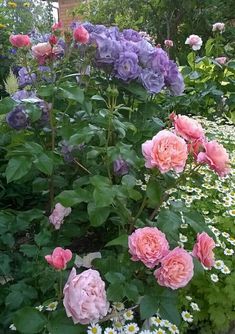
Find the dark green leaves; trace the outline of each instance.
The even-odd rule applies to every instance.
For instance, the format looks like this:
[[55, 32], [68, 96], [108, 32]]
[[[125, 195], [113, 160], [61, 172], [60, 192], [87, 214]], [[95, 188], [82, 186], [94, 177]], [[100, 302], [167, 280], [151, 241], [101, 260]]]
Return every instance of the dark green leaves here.
[[38, 333], [43, 330], [44, 327], [46, 323], [46, 319], [44, 315], [40, 312], [33, 308], [30, 307], [26, 307], [16, 312], [14, 319], [14, 323], [17, 329], [20, 333], [27, 334], [31, 334]]
[[78, 87], [80, 86], [74, 86], [69, 83], [65, 83], [67, 84], [63, 84], [63, 86], [59, 87], [59, 93], [61, 97], [71, 100], [73, 100], [82, 104], [84, 100], [84, 94], [83, 90]]
[[19, 179], [26, 175], [29, 171], [31, 169], [32, 163], [31, 159], [27, 156], [18, 156], [20, 157], [15, 157], [10, 159], [8, 163], [8, 165], [6, 169], [6, 174], [7, 182], [9, 183], [11, 182]]

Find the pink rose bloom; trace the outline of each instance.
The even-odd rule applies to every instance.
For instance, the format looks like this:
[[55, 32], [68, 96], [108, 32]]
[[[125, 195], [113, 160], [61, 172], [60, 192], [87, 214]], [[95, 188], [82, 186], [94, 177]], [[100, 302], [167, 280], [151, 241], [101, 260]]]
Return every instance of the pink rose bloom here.
[[203, 150], [204, 139], [198, 139], [198, 140], [188, 143], [188, 151], [190, 155], [191, 153], [196, 161], [197, 161], [197, 157], [200, 151]]
[[68, 249], [64, 249], [60, 247], [56, 247], [53, 252], [52, 255], [46, 255], [45, 258], [48, 263], [53, 267], [58, 270], [64, 270], [66, 267], [67, 262], [69, 262], [72, 258], [72, 252]]
[[89, 269], [85, 271], [78, 275], [76, 275], [76, 271], [74, 267], [70, 274], [67, 282], [64, 287], [64, 298], [63, 303], [68, 317], [72, 317], [74, 324], [80, 323], [81, 324], [88, 324], [92, 322], [96, 322], [100, 319], [107, 315], [109, 307], [106, 297], [105, 284], [101, 278], [99, 272], [95, 270]]
[[59, 203], [58, 202], [55, 206], [55, 208], [52, 213], [49, 217], [49, 220], [51, 224], [53, 224], [56, 230], [60, 229], [61, 225], [63, 224], [64, 218], [70, 214], [71, 212], [71, 208], [69, 207], [67, 208], [62, 205]]
[[174, 290], [186, 286], [193, 276], [193, 271], [194, 267], [192, 257], [188, 252], [181, 248], [177, 247], [168, 253], [161, 261], [161, 267], [155, 270], [154, 275], [156, 278], [159, 285], [167, 287]]
[[83, 44], [87, 44], [89, 40], [89, 33], [83, 26], [79, 26], [79, 27], [75, 29], [73, 33], [74, 39], [75, 41], [80, 43]]
[[163, 233], [155, 227], [143, 227], [145, 228], [140, 228], [134, 231], [128, 238], [129, 252], [132, 256], [132, 261], [141, 261], [149, 268], [154, 268], [164, 256], [168, 253], [169, 249], [169, 245], [164, 233]]
[[172, 40], [166, 40], [165, 39], [164, 44], [167, 48], [169, 48], [173, 47], [174, 44]]
[[189, 46], [195, 51], [200, 49], [202, 45], [202, 43], [203, 43], [201, 38], [197, 35], [193, 35], [195, 34], [191, 35], [186, 39], [185, 44], [191, 45]]
[[214, 256], [213, 249], [215, 248], [215, 244], [214, 240], [206, 233], [204, 232], [200, 234], [198, 232], [197, 237], [197, 241], [193, 248], [192, 255], [200, 260], [200, 261], [205, 267], [210, 268], [214, 265]]
[[23, 35], [19, 34], [17, 35], [11, 35], [9, 39], [10, 43], [15, 47], [19, 48], [23, 47], [27, 47], [30, 46], [31, 42], [29, 36], [27, 35]]
[[220, 65], [224, 65], [227, 61], [227, 57], [219, 57], [215, 58], [215, 61], [219, 63]]
[[230, 163], [229, 156], [225, 148], [220, 144], [217, 141], [213, 140], [214, 141], [206, 142], [203, 144], [204, 152], [200, 152], [197, 157], [197, 162], [199, 163], [203, 163], [208, 164], [211, 169], [213, 170], [221, 177], [225, 176], [230, 173]]
[[181, 136], [186, 140], [191, 141], [195, 141], [199, 139], [204, 138], [204, 131], [201, 125], [195, 120], [186, 116], [182, 115], [177, 115], [174, 119], [174, 125], [176, 132], [176, 134]]
[[221, 34], [225, 29], [225, 24], [220, 22], [218, 22], [212, 25], [212, 31], [219, 31]]
[[50, 43], [49, 42], [45, 42], [43, 43], [38, 43], [38, 44], [33, 46], [32, 48], [32, 52], [33, 56], [37, 59], [40, 65], [42, 65], [44, 64], [46, 59], [52, 56], [52, 51], [53, 49]]
[[173, 170], [178, 173], [182, 172], [184, 169], [188, 155], [187, 145], [186, 142], [175, 134], [167, 130], [161, 130], [157, 135], [152, 138], [152, 140], [148, 140], [142, 144], [142, 153], [146, 159], [145, 166], [148, 168], [153, 168], [158, 167], [161, 173], [166, 173], [171, 170]]
[[52, 26], [52, 31], [60, 30], [64, 27], [63, 26], [62, 22], [57, 22], [59, 23], [54, 23]]

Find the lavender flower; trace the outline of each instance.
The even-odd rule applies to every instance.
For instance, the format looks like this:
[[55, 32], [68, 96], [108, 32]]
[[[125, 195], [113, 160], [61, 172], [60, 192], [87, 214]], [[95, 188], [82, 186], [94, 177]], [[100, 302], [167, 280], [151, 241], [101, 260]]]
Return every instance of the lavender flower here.
[[167, 72], [165, 78], [165, 83], [169, 88], [173, 95], [181, 95], [183, 92], [185, 87], [184, 84], [183, 78], [181, 74], [178, 69], [177, 65], [173, 61], [169, 61], [168, 66]]
[[56, 77], [56, 76], [52, 74], [50, 67], [41, 65], [41, 66], [38, 67], [38, 69], [41, 73], [41, 76], [42, 80], [48, 83], [51, 83], [55, 81]]
[[134, 30], [130, 29], [126, 29], [124, 30], [123, 31], [123, 35], [126, 40], [134, 42], [138, 42], [142, 40], [142, 38], [138, 32]]
[[20, 90], [18, 91], [11, 96], [12, 99], [18, 102], [20, 102], [24, 99], [32, 98], [36, 98], [36, 94], [32, 91]]
[[112, 64], [117, 58], [120, 50], [119, 45], [117, 42], [112, 40], [105, 37], [100, 36], [95, 34], [93, 34], [92, 38], [94, 38], [96, 43], [98, 47], [96, 58], [96, 60], [98, 63], [107, 64]]
[[51, 108], [51, 104], [50, 104], [45, 101], [40, 101], [39, 103], [38, 101], [36, 105], [40, 108], [41, 112], [41, 116], [38, 122], [38, 125], [41, 126], [46, 126], [44, 125], [48, 124], [49, 120], [49, 112]]
[[126, 81], [137, 78], [139, 74], [140, 70], [140, 68], [138, 64], [138, 56], [133, 52], [122, 52], [119, 57], [119, 58], [115, 64], [116, 76], [116, 77]]
[[145, 69], [141, 71], [140, 76], [141, 81], [144, 86], [149, 93], [159, 93], [163, 87], [164, 85], [164, 78], [162, 74], [160, 73], [156, 73], [151, 70], [147, 69]]
[[153, 54], [151, 55], [151, 59], [149, 65], [150, 68], [156, 72], [159, 72], [165, 75], [168, 68], [169, 59], [167, 54], [163, 49], [159, 48], [155, 48], [155, 50]]
[[25, 129], [27, 126], [28, 125], [27, 118], [24, 108], [25, 107], [18, 105], [20, 106], [17, 106], [10, 112], [6, 115], [6, 121], [11, 128], [18, 130]]
[[118, 176], [122, 176], [126, 174], [128, 174], [129, 170], [129, 166], [127, 162], [125, 160], [121, 159], [116, 159], [118, 160], [115, 160], [113, 164], [113, 168], [114, 174]]
[[28, 68], [23, 67], [19, 70], [18, 75], [18, 82], [20, 87], [22, 88], [28, 85], [32, 85], [36, 80], [36, 74], [34, 73], [29, 73], [27, 69]]

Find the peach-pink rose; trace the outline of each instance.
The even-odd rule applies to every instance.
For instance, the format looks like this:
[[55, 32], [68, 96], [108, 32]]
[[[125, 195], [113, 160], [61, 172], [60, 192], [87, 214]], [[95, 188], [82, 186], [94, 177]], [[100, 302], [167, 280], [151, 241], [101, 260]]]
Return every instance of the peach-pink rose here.
[[154, 274], [156, 278], [159, 285], [167, 287], [174, 290], [186, 286], [193, 276], [193, 271], [194, 267], [192, 257], [187, 251], [181, 248], [177, 247], [168, 253], [161, 261], [161, 267], [155, 270]]
[[109, 308], [109, 304], [106, 297], [105, 284], [101, 278], [99, 272], [95, 270], [89, 269], [77, 275], [74, 267], [71, 272], [67, 282], [64, 287], [64, 296], [63, 303], [68, 317], [72, 317], [74, 324], [80, 323], [81, 324], [88, 324], [92, 322], [97, 322], [107, 314]]
[[53, 224], [56, 230], [60, 229], [61, 225], [63, 224], [64, 218], [70, 214], [71, 212], [71, 208], [69, 207], [67, 208], [62, 205], [59, 203], [57, 203], [52, 213], [49, 217], [49, 220], [51, 224]]
[[152, 138], [152, 140], [148, 140], [142, 144], [142, 153], [146, 159], [145, 166], [148, 168], [159, 168], [161, 173], [165, 173], [171, 170], [173, 170], [178, 173], [182, 172], [184, 169], [188, 155], [187, 146], [186, 142], [181, 138], [175, 134], [167, 130], [161, 130], [157, 135]]
[[197, 237], [197, 241], [193, 248], [192, 255], [200, 260], [201, 263], [206, 267], [211, 268], [214, 264], [214, 255], [213, 250], [215, 247], [215, 243], [213, 239], [205, 232], [204, 232], [200, 234], [198, 232]]
[[214, 59], [216, 60], [215, 61], [219, 63], [221, 65], [222, 65], [226, 64], [227, 60], [227, 57], [218, 57]]
[[200, 139], [204, 137], [204, 131], [200, 123], [193, 119], [187, 116], [183, 115], [176, 115], [174, 119], [174, 125], [176, 133], [176, 134], [181, 136], [185, 139], [189, 141], [194, 141]]
[[38, 60], [40, 64], [44, 64], [45, 60], [51, 56], [52, 55], [52, 51], [53, 49], [50, 43], [49, 42], [45, 42], [43, 43], [38, 43], [38, 44], [33, 46], [32, 49], [32, 53], [34, 57]]
[[208, 142], [204, 142], [203, 146], [204, 150], [204, 152], [200, 152], [197, 157], [197, 162], [199, 163], [203, 163], [208, 164], [211, 169], [215, 171], [218, 175], [222, 177], [225, 176], [230, 173], [230, 163], [229, 156], [225, 148], [220, 144], [216, 141], [215, 140]]
[[62, 270], [66, 268], [67, 262], [69, 262], [72, 258], [72, 252], [68, 249], [64, 249], [60, 247], [56, 247], [51, 255], [46, 255], [45, 258], [48, 263], [53, 267], [58, 270]]
[[132, 261], [141, 261], [149, 268], [154, 268], [164, 256], [168, 253], [169, 249], [169, 245], [164, 233], [163, 233], [155, 227], [143, 227], [145, 228], [140, 228], [134, 231], [128, 238], [129, 252], [132, 256]]
[[31, 42], [29, 36], [27, 35], [23, 35], [19, 34], [17, 35], [11, 35], [9, 39], [10, 43], [15, 47], [19, 48], [23, 47], [27, 47], [30, 46]]
[[87, 44], [89, 40], [89, 33], [82, 25], [78, 27], [74, 30], [73, 34], [75, 41], [80, 43], [83, 44]]

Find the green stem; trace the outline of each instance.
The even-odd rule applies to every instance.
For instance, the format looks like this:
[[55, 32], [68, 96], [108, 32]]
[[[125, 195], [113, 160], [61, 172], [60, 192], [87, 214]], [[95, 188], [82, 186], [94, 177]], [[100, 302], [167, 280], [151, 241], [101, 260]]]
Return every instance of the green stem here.
[[58, 298], [59, 296], [59, 302], [61, 300], [63, 295], [62, 286], [62, 272], [60, 269], [59, 274], [59, 294]]

